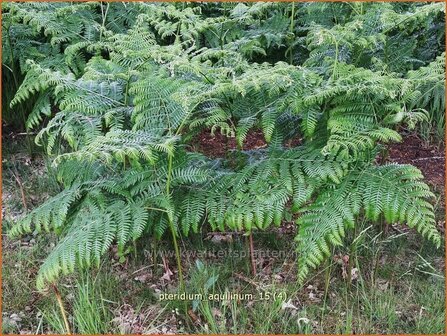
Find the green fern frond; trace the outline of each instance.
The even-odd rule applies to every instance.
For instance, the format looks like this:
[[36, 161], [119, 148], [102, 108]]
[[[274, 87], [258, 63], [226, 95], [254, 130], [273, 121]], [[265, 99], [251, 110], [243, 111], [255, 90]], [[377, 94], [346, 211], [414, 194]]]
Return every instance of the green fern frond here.
[[34, 210], [24, 218], [15, 224], [8, 233], [13, 237], [21, 235], [25, 233], [30, 233], [36, 230], [37, 232], [55, 230], [59, 230], [63, 227], [72, 206], [82, 195], [80, 185], [75, 185], [70, 188], [65, 189], [57, 195], [51, 198], [39, 207]]
[[115, 130], [117, 131], [109, 132], [104, 136], [99, 136], [92, 142], [85, 146], [81, 150], [74, 152], [60, 155], [55, 162], [66, 159], [77, 159], [78, 161], [87, 160], [98, 160], [111, 163], [112, 159], [124, 164], [128, 160], [133, 163], [137, 163], [140, 159], [151, 163], [155, 163], [157, 158], [157, 152], [163, 152], [172, 155], [174, 149], [175, 137], [160, 138], [155, 136], [150, 133], [142, 131]]
[[303, 282], [311, 267], [315, 268], [326, 256], [330, 255], [329, 245], [342, 245], [346, 229], [353, 228], [362, 208], [366, 217], [376, 222], [381, 214], [390, 225], [398, 222], [415, 228], [423, 235], [432, 241], [439, 247], [441, 243], [441, 237], [437, 230], [432, 206], [428, 201], [433, 195], [426, 184], [421, 181], [423, 177], [421, 173], [417, 168], [407, 165], [390, 164], [383, 166], [371, 166], [362, 171], [356, 171], [350, 174], [345, 181], [336, 186], [330, 186], [328, 190], [320, 195], [312, 205], [303, 209], [303, 213], [298, 220], [299, 232], [297, 237], [299, 258], [299, 279]]

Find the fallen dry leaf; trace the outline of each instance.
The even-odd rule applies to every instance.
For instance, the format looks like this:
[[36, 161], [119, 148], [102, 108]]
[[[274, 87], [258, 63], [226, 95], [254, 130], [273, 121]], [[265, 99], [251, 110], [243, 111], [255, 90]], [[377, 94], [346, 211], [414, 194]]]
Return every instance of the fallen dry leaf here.
[[283, 310], [287, 309], [291, 309], [298, 310], [298, 309], [292, 302], [290, 298], [287, 302], [283, 302], [281, 308]]
[[300, 318], [298, 318], [297, 321], [299, 327], [301, 328], [301, 323], [308, 324], [309, 324], [310, 320], [308, 318], [302, 317]]

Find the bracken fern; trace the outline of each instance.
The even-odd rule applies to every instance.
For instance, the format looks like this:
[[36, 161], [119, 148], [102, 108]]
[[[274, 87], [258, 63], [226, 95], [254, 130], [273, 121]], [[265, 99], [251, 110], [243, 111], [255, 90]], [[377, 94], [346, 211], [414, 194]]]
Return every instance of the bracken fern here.
[[[37, 99], [27, 121], [28, 128], [36, 128], [47, 118], [36, 139], [54, 158], [59, 180], [64, 190], [25, 216], [9, 232], [14, 236], [31, 232], [54, 231], [62, 237], [40, 269], [37, 283], [39, 289], [80, 267], [96, 266], [112, 244], [117, 243], [119, 251], [144, 234], [160, 239], [169, 227], [174, 235], [196, 233], [205, 225], [213, 230], [249, 232], [268, 229], [286, 219], [296, 218], [299, 281], [304, 281], [311, 267], [317, 267], [331, 252], [331, 246], [342, 245], [346, 231], [354, 227], [359, 216], [375, 222], [382, 218], [387, 222], [406, 224], [439, 246], [442, 240], [436, 229], [430, 191], [420, 171], [411, 166], [395, 164], [378, 165], [375, 159], [383, 144], [402, 140], [397, 126], [410, 128], [445, 110], [442, 4], [412, 5], [368, 3], [343, 4], [271, 3], [236, 4], [186, 3], [109, 3], [106, 12], [100, 3], [10, 3], [4, 4], [4, 25], [13, 36], [12, 43], [4, 43], [5, 62], [18, 64], [25, 76], [11, 103], [12, 108], [22, 102]], [[236, 138], [240, 154], [246, 158], [246, 162], [236, 166], [228, 164], [226, 158], [216, 160], [191, 150], [191, 138], [203, 129]], [[261, 129], [268, 146], [264, 150], [246, 151], [243, 143], [252, 129]], [[300, 138], [300, 145], [290, 148], [283, 144], [294, 138]], [[396, 56], [397, 43], [402, 43], [404, 52]]]

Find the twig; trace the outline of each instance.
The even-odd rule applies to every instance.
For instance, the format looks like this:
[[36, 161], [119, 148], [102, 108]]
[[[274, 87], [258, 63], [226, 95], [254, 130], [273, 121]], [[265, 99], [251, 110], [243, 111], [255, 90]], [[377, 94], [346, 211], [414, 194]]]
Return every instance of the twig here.
[[15, 136], [23, 136], [36, 135], [39, 133], [33, 132], [27, 132], [29, 133], [23, 132], [19, 132], [21, 133], [13, 133], [10, 135]]
[[151, 265], [145, 266], [133, 272], [132, 274], [135, 274], [141, 271], [151, 267], [155, 265], [152, 264]]
[[423, 158], [412, 159], [411, 161], [421, 161], [425, 160], [438, 159], [445, 159], [445, 156], [435, 156], [431, 157], [427, 157]]
[[256, 288], [259, 289], [261, 286], [259, 284], [252, 280], [246, 277], [241, 274], [237, 273], [233, 273], [233, 275], [237, 278], [246, 282], [252, 285]]
[[244, 235], [244, 232], [235, 232], [232, 231], [228, 232], [210, 232], [206, 233], [207, 236], [224, 235]]
[[25, 195], [24, 191], [23, 186], [19, 177], [17, 176], [19, 175], [16, 168], [14, 161], [13, 163], [13, 168], [15, 172], [11, 172], [15, 179], [19, 187], [21, 194], [22, 202], [26, 213], [28, 210]]

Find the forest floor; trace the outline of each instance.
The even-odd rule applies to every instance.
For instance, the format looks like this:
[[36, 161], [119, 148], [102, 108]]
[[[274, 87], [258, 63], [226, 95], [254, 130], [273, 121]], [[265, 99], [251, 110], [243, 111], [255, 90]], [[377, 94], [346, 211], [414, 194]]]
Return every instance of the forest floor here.
[[[119, 333], [167, 334], [172, 333], [291, 333], [424, 334], [445, 334], [445, 270], [444, 247], [437, 249], [409, 228], [396, 225], [376, 227], [365, 221], [359, 221], [356, 242], [334, 250], [333, 258], [314, 271], [303, 286], [296, 285], [296, 260], [293, 252], [295, 227], [292, 223], [286, 223], [270, 232], [254, 233], [257, 274], [252, 276], [245, 235], [205, 232], [181, 241], [182, 263], [187, 279], [187, 292], [196, 296], [184, 314], [182, 300], [165, 300], [166, 294], [177, 292], [177, 269], [171, 243], [168, 238], [157, 244], [149, 239], [141, 239], [124, 259], [119, 260], [114, 247], [109, 252], [111, 258], [105, 258], [99, 269], [85, 271], [62, 279], [58, 284], [73, 332], [90, 334]], [[59, 190], [50, 162], [37, 152], [32, 159], [26, 152], [22, 135], [4, 134], [2, 148], [2, 243], [3, 333], [65, 333], [63, 321], [53, 291], [37, 292], [35, 285], [36, 271], [57, 240], [50, 235], [26, 236], [19, 240], [11, 240], [5, 235], [13, 222]], [[426, 145], [416, 135], [407, 135], [402, 143], [390, 145], [386, 161], [413, 164], [422, 170], [427, 182], [436, 194], [435, 207], [439, 229], [444, 235], [445, 229], [444, 191], [445, 187], [445, 149]], [[205, 132], [196, 137], [198, 150], [212, 157], [221, 157], [230, 149], [236, 149], [236, 143], [219, 135], [212, 137]], [[243, 149], [257, 149], [266, 147], [262, 135], [254, 130], [247, 139]], [[231, 294], [245, 294], [231, 299]], [[347, 241], [353, 241], [353, 237], [348, 235]]]

